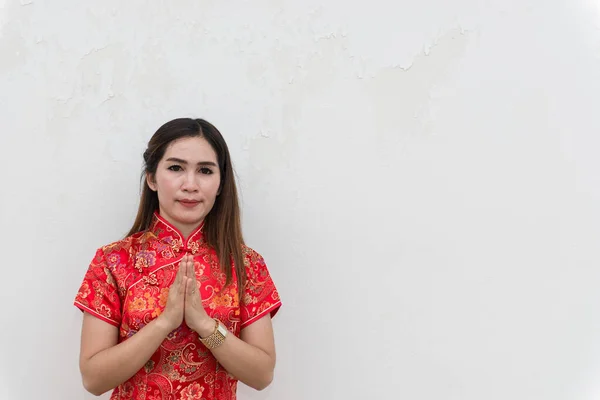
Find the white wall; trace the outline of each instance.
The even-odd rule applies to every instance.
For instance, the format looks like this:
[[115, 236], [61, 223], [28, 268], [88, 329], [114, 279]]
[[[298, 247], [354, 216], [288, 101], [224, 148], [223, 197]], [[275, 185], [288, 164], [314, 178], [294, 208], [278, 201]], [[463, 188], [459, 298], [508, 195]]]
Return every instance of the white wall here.
[[600, 157], [600, 3], [596, 0], [502, 0], [341, 1], [139, 1], [0, 0], [0, 202], [2, 295], [0, 393], [1, 399], [88, 399], [80, 383], [77, 362], [81, 314], [71, 304], [95, 248], [121, 237], [131, 224], [137, 203], [142, 150], [157, 126], [179, 115], [203, 117], [215, 123], [228, 139], [239, 174], [247, 242], [265, 256], [285, 303], [275, 322], [278, 353], [276, 380], [264, 393], [241, 389], [240, 399], [580, 400], [600, 398], [600, 267]]

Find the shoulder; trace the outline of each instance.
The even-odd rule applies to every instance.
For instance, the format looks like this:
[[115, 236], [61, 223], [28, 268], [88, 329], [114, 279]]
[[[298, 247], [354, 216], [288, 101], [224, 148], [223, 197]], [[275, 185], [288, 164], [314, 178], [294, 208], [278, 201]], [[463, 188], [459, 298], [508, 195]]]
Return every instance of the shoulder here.
[[96, 252], [95, 261], [100, 262], [104, 262], [107, 267], [111, 270], [120, 265], [127, 264], [140, 246], [148, 240], [148, 232], [144, 231], [104, 245], [98, 248]]
[[243, 295], [241, 297], [243, 321], [242, 327], [247, 326], [254, 321], [269, 312], [274, 316], [281, 304], [278, 291], [267, 267], [265, 260], [262, 255], [255, 250], [245, 245], [243, 251], [246, 269], [247, 279], [244, 289]]
[[263, 255], [258, 252], [252, 248], [245, 245], [243, 247], [243, 254], [244, 262], [248, 276], [250, 277], [257, 274], [264, 276], [269, 274], [267, 264]]
[[258, 252], [250, 247], [244, 245], [243, 250], [244, 262], [246, 270], [247, 278], [252, 281], [262, 281], [270, 279], [270, 274], [265, 260], [263, 256]]
[[262, 255], [252, 248], [244, 244], [242, 247], [242, 252], [246, 266], [247, 267], [257, 263], [264, 263], [264, 259]]

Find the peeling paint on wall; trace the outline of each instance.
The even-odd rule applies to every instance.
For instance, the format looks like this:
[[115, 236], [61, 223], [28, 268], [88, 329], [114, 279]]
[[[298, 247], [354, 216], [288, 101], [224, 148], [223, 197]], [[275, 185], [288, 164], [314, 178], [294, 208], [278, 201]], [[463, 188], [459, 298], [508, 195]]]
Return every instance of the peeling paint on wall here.
[[454, 29], [437, 39], [434, 44], [413, 60], [409, 67], [401, 67], [385, 68], [366, 83], [365, 92], [371, 97], [376, 124], [373, 134], [383, 143], [388, 146], [397, 144], [398, 137], [416, 135], [431, 132], [432, 111], [429, 106], [432, 99], [432, 93], [439, 85], [443, 85], [460, 59], [464, 54], [470, 36], [459, 29]]
[[[284, 307], [275, 321], [278, 350], [277, 376], [270, 390], [257, 394], [241, 386], [240, 398], [330, 399], [381, 398], [487, 400], [588, 400], [600, 360], [599, 319], [594, 305], [600, 303], [597, 244], [600, 240], [598, 140], [600, 77], [598, 18], [587, 0], [566, 2], [478, 0], [396, 2], [377, 0], [369, 2], [260, 0], [229, 3], [213, 1], [159, 2], [0, 0], [0, 168], [1, 174], [0, 227], [11, 227], [3, 237], [3, 265], [20, 267], [5, 271], [3, 294], [21, 306], [4, 310], [3, 321], [21, 330], [0, 329], [0, 342], [14, 345], [2, 350], [0, 393], [18, 394], [23, 398], [83, 398], [77, 366], [80, 314], [68, 306], [95, 249], [123, 235], [136, 212], [144, 146], [155, 130], [169, 119], [182, 116], [204, 117], [219, 127], [229, 144], [241, 187], [245, 240], [265, 256], [283, 297]], [[319, 344], [305, 346], [306, 323], [322, 329]], [[43, 300], [50, 313], [39, 313], [39, 295], [51, 287], [57, 291]], [[36, 360], [38, 385], [27, 385], [32, 358]], [[376, 337], [364, 351], [356, 348], [367, 337]], [[41, 322], [47, 342], [36, 340]], [[27, 257], [33, 250], [45, 258]]]

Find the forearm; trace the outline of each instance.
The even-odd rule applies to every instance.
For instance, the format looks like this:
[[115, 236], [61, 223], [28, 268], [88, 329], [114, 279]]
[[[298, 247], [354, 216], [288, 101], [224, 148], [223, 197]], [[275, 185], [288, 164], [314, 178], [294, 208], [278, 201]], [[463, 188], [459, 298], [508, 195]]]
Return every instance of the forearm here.
[[127, 340], [96, 354], [84, 362], [81, 369], [84, 387], [91, 393], [99, 395], [116, 387], [130, 378], [143, 367], [163, 341], [170, 331], [168, 327], [160, 317], [149, 323]]
[[[223, 343], [218, 347], [211, 350], [218, 362], [232, 375], [245, 384], [257, 390], [261, 390], [267, 387], [272, 381], [275, 365], [275, 359], [266, 352], [259, 348], [248, 343], [237, 337], [230, 332]], [[214, 321], [212, 324], [197, 330], [202, 337], [206, 337], [212, 333], [214, 328]]]

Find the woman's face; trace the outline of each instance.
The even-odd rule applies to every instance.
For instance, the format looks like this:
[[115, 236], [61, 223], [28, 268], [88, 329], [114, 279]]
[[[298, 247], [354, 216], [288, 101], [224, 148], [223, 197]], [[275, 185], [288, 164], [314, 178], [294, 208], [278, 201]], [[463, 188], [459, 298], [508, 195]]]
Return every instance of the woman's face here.
[[160, 161], [154, 176], [148, 175], [147, 180], [149, 187], [158, 193], [160, 215], [178, 229], [186, 237], [198, 227], [213, 207], [220, 185], [220, 172], [218, 166], [217, 155], [211, 146], [203, 137], [187, 137], [171, 142], [163, 157]]

